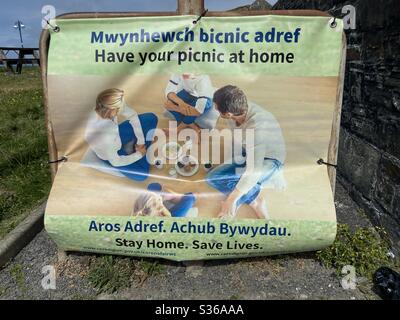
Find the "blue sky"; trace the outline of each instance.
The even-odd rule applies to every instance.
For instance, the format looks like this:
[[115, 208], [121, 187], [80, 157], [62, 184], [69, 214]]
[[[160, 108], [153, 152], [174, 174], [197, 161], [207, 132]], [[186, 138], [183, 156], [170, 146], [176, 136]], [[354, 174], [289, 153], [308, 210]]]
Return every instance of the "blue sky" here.
[[[176, 11], [177, 0], [28, 0], [1, 0], [2, 4], [0, 12], [0, 46], [20, 46], [20, 40], [18, 31], [13, 28], [15, 21], [20, 20], [27, 26], [23, 30], [24, 47], [37, 47], [41, 28], [42, 15], [41, 10], [44, 5], [54, 5], [57, 15], [68, 12], [76, 12], [83, 11], [87, 12], [96, 11]], [[205, 0], [206, 8], [213, 11], [221, 11], [252, 3], [255, 0]], [[277, 0], [269, 0], [270, 4], [274, 4]]]

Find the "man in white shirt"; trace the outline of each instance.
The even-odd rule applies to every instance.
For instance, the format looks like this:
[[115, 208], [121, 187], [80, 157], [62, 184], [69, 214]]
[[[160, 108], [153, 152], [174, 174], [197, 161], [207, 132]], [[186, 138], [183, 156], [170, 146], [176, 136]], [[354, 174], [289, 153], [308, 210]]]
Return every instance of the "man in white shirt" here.
[[218, 118], [218, 114], [212, 107], [212, 98], [214, 90], [209, 76], [205, 75], [195, 75], [191, 73], [184, 73], [181, 75], [172, 75], [165, 90], [166, 101], [164, 104], [165, 108], [173, 115], [178, 124], [178, 134], [182, 129], [191, 128], [199, 132], [200, 129], [207, 126], [207, 129], [213, 129], [215, 126]]
[[[147, 113], [139, 115], [130, 107], [126, 105], [124, 98], [124, 91], [117, 89], [109, 89], [100, 93], [97, 98], [95, 112], [91, 115], [87, 124], [85, 135], [86, 140], [91, 148], [99, 158], [118, 170], [127, 177], [136, 181], [144, 181], [148, 176], [150, 166], [146, 158], [146, 154], [147, 148], [151, 145], [153, 136], [153, 129], [157, 128], [158, 118], [152, 113]], [[127, 119], [120, 124], [121, 118]]]
[[[217, 90], [214, 94], [213, 100], [216, 108], [222, 118], [226, 120], [229, 127], [233, 130], [242, 130], [242, 144], [245, 162], [241, 164], [235, 163], [221, 165], [209, 172], [207, 179], [208, 184], [227, 195], [227, 199], [221, 204], [220, 217], [235, 216], [239, 207], [243, 204], [247, 204], [251, 206], [259, 218], [269, 218], [266, 201], [260, 192], [263, 185], [282, 169], [286, 156], [286, 150], [283, 135], [279, 124], [273, 115], [262, 108], [253, 103], [248, 103], [246, 96], [242, 90], [237, 87], [229, 85]], [[245, 138], [249, 133], [249, 139]]]

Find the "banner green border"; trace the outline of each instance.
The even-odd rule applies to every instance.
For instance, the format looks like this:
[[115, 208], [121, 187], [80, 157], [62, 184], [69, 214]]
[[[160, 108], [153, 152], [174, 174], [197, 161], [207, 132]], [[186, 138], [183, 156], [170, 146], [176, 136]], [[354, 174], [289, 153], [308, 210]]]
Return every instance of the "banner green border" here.
[[[336, 236], [337, 224], [331, 221], [277, 220], [270, 221], [264, 220], [230, 220], [224, 221], [217, 219], [206, 219], [170, 218], [166, 219], [147, 217], [137, 217], [112, 216], [102, 217], [55, 215], [45, 215], [45, 229], [55, 241], [59, 247], [66, 251], [79, 251], [145, 257], [156, 257], [179, 261], [192, 260], [239, 258], [319, 250], [332, 244]], [[126, 232], [88, 231], [91, 221], [107, 224], [119, 224], [124, 227], [129, 220], [133, 224], [139, 221], [157, 224], [163, 221], [166, 233], [150, 232]], [[261, 227], [268, 223], [269, 228], [287, 228], [287, 232], [291, 236], [284, 236], [258, 235], [254, 237], [242, 235], [232, 237], [218, 233], [220, 223], [227, 223], [232, 227]], [[141, 241], [154, 240], [162, 242], [183, 242], [185, 247], [181, 249], [156, 249], [150, 248], [132, 249], [128, 247], [117, 247], [114, 241], [118, 238]], [[171, 226], [174, 222], [184, 225], [190, 222], [196, 225], [206, 226], [208, 222], [217, 229], [214, 234], [176, 233], [169, 233]], [[195, 240], [210, 243], [222, 242], [224, 249], [194, 249], [191, 244]], [[227, 241], [243, 244], [259, 244], [261, 248], [256, 250], [239, 249], [235, 250], [225, 248]]]
[[[316, 76], [321, 77], [338, 76], [342, 49], [343, 20], [337, 19], [337, 28], [330, 28], [331, 17], [281, 16], [265, 15], [267, 16], [204, 17], [199, 24], [193, 25], [194, 16], [128, 17], [124, 18], [76, 19], [57, 19], [51, 22], [60, 27], [60, 33], [50, 30], [51, 36], [48, 73], [52, 75], [125, 75], [141, 73], [147, 74], [191, 71], [212, 74], [238, 75], [243, 74], [255, 75], [260, 74], [286, 76]], [[143, 66], [139, 66], [138, 52], [144, 52], [175, 51], [188, 50], [189, 46], [194, 51], [210, 52], [214, 50], [225, 53], [227, 59], [230, 54], [242, 49], [247, 52], [251, 48], [258, 52], [292, 52], [295, 56], [295, 62], [291, 64], [259, 63], [221, 63], [189, 62], [178, 66], [178, 61], [145, 63]], [[272, 27], [276, 27], [276, 31], [291, 32], [300, 27], [302, 31], [299, 43], [239, 43], [219, 44], [201, 43], [197, 41], [200, 28], [207, 30], [213, 28], [220, 32], [228, 32], [235, 31], [238, 27], [242, 32], [246, 31], [253, 35], [257, 31], [268, 32]], [[161, 31], [181, 31], [188, 27], [196, 33], [195, 42], [189, 43], [137, 43], [121, 46], [117, 43], [110, 44], [91, 44], [91, 32], [104, 32], [114, 34], [134, 32], [138, 31], [142, 28], [148, 32]], [[135, 55], [135, 62], [95, 63], [95, 50], [124, 54], [131, 52]]]

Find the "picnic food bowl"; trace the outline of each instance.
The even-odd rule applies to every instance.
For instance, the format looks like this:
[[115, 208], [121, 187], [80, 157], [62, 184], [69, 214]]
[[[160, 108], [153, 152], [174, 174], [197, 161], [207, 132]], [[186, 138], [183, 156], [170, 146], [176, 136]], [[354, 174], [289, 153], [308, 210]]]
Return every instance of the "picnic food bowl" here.
[[208, 172], [212, 170], [212, 164], [211, 163], [208, 163], [204, 164], [204, 169], [207, 173]]
[[164, 163], [162, 159], [156, 159], [154, 163], [155, 167], [160, 170], [161, 169], [163, 168]]
[[171, 160], [175, 160], [179, 158], [181, 156], [182, 152], [182, 148], [178, 143], [174, 142], [170, 142], [165, 145], [164, 146], [162, 150], [163, 156], [167, 159]]
[[186, 155], [180, 158], [179, 158], [175, 166], [175, 168], [178, 174], [182, 176], [189, 177], [194, 175], [198, 172], [199, 168], [199, 164], [198, 159], [193, 156], [189, 155]]

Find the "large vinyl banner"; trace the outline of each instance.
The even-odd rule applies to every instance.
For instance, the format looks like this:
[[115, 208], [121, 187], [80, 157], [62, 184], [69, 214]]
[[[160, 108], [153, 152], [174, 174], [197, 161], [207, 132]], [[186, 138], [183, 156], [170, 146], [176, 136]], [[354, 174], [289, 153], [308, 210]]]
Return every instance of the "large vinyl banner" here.
[[52, 31], [48, 59], [48, 110], [59, 158], [66, 157], [68, 161], [60, 163], [48, 201], [45, 217], [45, 229], [63, 250], [82, 251], [184, 260], [259, 256], [321, 249], [331, 244], [336, 236], [336, 216], [332, 192], [326, 166], [316, 164], [319, 158], [327, 159], [339, 83], [343, 31], [342, 20], [333, 26], [329, 17], [269, 16], [205, 17], [195, 24], [195, 16], [172, 16], [82, 19], [57, 19], [51, 23], [60, 27], [59, 33]]

